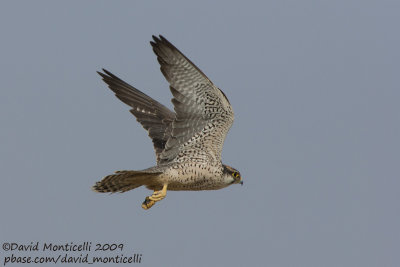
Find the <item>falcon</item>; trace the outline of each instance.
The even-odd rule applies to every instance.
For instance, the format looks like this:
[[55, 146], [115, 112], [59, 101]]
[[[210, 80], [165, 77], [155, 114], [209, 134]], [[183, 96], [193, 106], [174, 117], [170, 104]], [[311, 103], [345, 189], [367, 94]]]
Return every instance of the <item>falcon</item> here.
[[229, 101], [224, 93], [210, 81], [204, 73], [164, 37], [160, 35], [159, 37], [154, 36], [150, 43], [160, 65], [160, 70], [170, 85], [170, 90], [173, 96], [172, 100], [174, 112], [106, 70], [97, 73], [120, 100], [131, 107], [130, 111], [147, 131], [153, 143], [157, 162], [156, 166], [141, 170], [123, 170], [107, 176], [95, 184], [92, 189], [97, 192], [125, 192], [143, 186], [154, 191], [151, 196], [147, 196], [142, 204], [142, 208], [146, 210], [150, 208], [157, 202], [165, 198], [167, 190], [178, 191], [218, 190], [233, 184], [243, 184], [242, 177], [239, 171], [221, 162], [221, 153], [225, 138], [234, 120], [234, 113]]

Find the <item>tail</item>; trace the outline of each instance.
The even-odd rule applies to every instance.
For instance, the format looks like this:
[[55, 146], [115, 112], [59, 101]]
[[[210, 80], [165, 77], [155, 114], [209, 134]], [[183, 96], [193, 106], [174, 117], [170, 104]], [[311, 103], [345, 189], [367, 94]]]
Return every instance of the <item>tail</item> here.
[[123, 171], [116, 171], [115, 174], [109, 175], [105, 177], [100, 181], [95, 184], [92, 188], [93, 191], [102, 193], [109, 192], [113, 193], [116, 192], [125, 192], [134, 189], [143, 185], [148, 185], [153, 184], [156, 177], [162, 173], [158, 172], [135, 171], [129, 170], [125, 170]]

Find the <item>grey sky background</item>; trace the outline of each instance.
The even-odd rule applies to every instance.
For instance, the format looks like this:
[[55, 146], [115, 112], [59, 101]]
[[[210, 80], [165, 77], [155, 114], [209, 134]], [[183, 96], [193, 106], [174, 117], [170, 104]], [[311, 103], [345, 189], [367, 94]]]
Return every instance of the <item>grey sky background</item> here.
[[[0, 5], [0, 71], [1, 79], [0, 102], [0, 158], [1, 182], [0, 191], [0, 241], [27, 244], [33, 241], [57, 243], [74, 242], [125, 243], [124, 255], [141, 252], [143, 266], [400, 266], [400, 171], [400, 104], [400, 51], [400, 1], [289, 1], [170, 1], [3, 1]], [[117, 170], [146, 168], [155, 164], [151, 141], [124, 104], [117, 99], [95, 72], [104, 67], [152, 97], [172, 108], [170, 91], [149, 44], [152, 34], [162, 34], [203, 70], [210, 79], [225, 92], [234, 108], [236, 119], [224, 145], [223, 162], [240, 170], [244, 178], [244, 186], [235, 185], [219, 191], [187, 192], [169, 192], [167, 198], [146, 212], [139, 206], [150, 191], [142, 188], [122, 194], [107, 195], [91, 192], [90, 187], [104, 176]], [[57, 253], [29, 253], [16, 252], [16, 256], [57, 255]], [[9, 252], [2, 251], [2, 261]], [[104, 257], [113, 253], [98, 253]]]

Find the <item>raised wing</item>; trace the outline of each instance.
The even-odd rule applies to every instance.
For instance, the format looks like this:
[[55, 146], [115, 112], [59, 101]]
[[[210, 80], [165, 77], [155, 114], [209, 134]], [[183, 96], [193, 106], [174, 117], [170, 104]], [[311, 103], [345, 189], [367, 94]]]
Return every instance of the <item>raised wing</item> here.
[[175, 113], [170, 110], [166, 107], [140, 91], [117, 77], [107, 70], [103, 69], [104, 73], [98, 72], [98, 74], [102, 77], [104, 82], [108, 84], [108, 86], [122, 102], [132, 107], [130, 111], [136, 118], [139, 123], [147, 130], [150, 138], [152, 139], [154, 147], [156, 153], [157, 163], [159, 162], [161, 153], [164, 149], [167, 141], [170, 138], [172, 130], [172, 122], [175, 117]]
[[224, 93], [214, 85], [198, 67], [197, 67], [174, 46], [162, 36], [158, 38], [154, 36], [151, 44], [159, 62], [161, 71], [170, 84], [170, 88], [173, 95], [172, 101], [176, 114], [176, 116], [172, 123], [172, 131], [163, 151], [160, 156], [160, 162], [167, 162], [176, 158], [181, 151], [183, 156], [186, 152], [190, 152], [192, 157], [199, 157], [214, 160], [220, 160], [223, 143], [226, 135], [233, 122], [234, 116], [232, 108]]

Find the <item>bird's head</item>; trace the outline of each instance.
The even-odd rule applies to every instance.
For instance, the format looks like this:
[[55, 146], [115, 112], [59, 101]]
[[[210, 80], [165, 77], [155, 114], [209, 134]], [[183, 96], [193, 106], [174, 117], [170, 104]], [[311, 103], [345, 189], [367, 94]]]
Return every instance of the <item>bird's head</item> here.
[[223, 164], [223, 175], [225, 180], [227, 184], [236, 184], [241, 183], [239, 184], [243, 185], [243, 181], [240, 172], [232, 167]]

